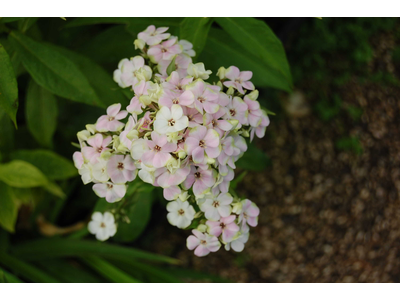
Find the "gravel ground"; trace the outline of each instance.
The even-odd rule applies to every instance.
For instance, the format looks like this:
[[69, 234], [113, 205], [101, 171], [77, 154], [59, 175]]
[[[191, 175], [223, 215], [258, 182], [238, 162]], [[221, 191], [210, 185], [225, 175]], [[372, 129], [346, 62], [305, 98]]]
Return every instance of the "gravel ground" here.
[[[250, 172], [238, 186], [239, 194], [256, 202], [260, 208], [259, 226], [253, 229], [245, 250], [238, 254], [221, 250], [204, 258], [198, 258], [185, 248], [185, 241], [189, 233], [171, 227], [166, 221], [164, 215], [160, 216], [160, 225], [153, 227], [153, 236], [157, 243], [151, 250], [176, 257], [182, 260], [185, 267], [222, 276], [233, 282], [400, 282], [400, 129], [400, 88], [373, 83], [361, 84], [354, 78], [339, 90], [344, 106], [350, 105], [363, 109], [360, 121], [355, 121], [343, 112], [329, 122], [322, 122], [311, 109], [318, 99], [305, 99], [300, 90], [296, 96], [285, 100], [285, 115], [279, 120], [272, 119], [267, 136], [256, 144], [272, 159], [272, 166], [262, 173]], [[393, 74], [397, 72], [388, 54], [395, 44], [390, 36], [381, 36], [373, 40], [375, 60], [370, 65], [370, 70], [384, 70]], [[340, 150], [335, 145], [335, 141], [344, 136], [357, 137], [363, 149], [362, 154]]]

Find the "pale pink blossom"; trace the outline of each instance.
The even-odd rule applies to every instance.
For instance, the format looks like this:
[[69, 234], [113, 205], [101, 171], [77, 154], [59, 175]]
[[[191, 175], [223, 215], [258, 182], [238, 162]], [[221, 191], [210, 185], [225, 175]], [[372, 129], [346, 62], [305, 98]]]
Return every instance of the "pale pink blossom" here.
[[238, 120], [240, 124], [244, 125], [245, 124], [247, 123], [248, 107], [246, 103], [239, 97], [234, 97], [232, 101], [226, 106], [226, 112], [227, 110], [226, 117], [227, 119], [231, 119]]
[[123, 119], [127, 116], [128, 112], [124, 110], [120, 111], [121, 107], [121, 103], [117, 103], [112, 105], [107, 108], [107, 115], [102, 115], [104, 116], [99, 117], [96, 123], [96, 130], [100, 132], [106, 132], [108, 131], [113, 132], [121, 130], [124, 126], [124, 123], [120, 122], [119, 120]]
[[93, 185], [93, 189], [97, 196], [101, 197], [106, 199], [106, 201], [111, 203], [116, 202], [120, 200], [125, 196], [126, 190], [126, 185], [124, 184], [114, 184], [110, 182], [106, 182], [108, 183], [98, 183]]
[[227, 243], [232, 241], [234, 237], [239, 230], [239, 226], [235, 223], [236, 216], [234, 215], [229, 215], [231, 216], [221, 218], [219, 221], [207, 221], [206, 223], [209, 227], [209, 233], [217, 237], [219, 237], [222, 233], [222, 237], [223, 241]]
[[[113, 77], [115, 82], [117, 82], [120, 87], [124, 88], [129, 87], [136, 84], [139, 80], [136, 74], [141, 70], [148, 78], [151, 77], [152, 72], [149, 66], [146, 66], [143, 57], [139, 56], [135, 56], [129, 60], [125, 59], [121, 60], [118, 65], [118, 69], [114, 71], [114, 75]], [[140, 69], [143, 68], [143, 70]]]
[[[183, 53], [179, 54], [175, 57], [175, 72], [177, 72], [181, 78], [187, 76], [187, 69], [190, 63], [192, 63], [192, 59], [186, 54]], [[162, 76], [167, 76], [167, 69], [171, 62], [171, 60], [165, 60], [163, 59], [159, 61], [158, 66], [158, 70]]]
[[238, 221], [241, 226], [241, 231], [244, 232], [248, 232], [249, 230], [249, 225], [253, 227], [256, 227], [258, 223], [258, 216], [260, 212], [260, 210], [255, 203], [254, 203], [248, 199], [246, 199], [241, 201], [242, 206], [242, 210], [238, 218]]
[[150, 150], [146, 152], [142, 155], [141, 159], [146, 165], [153, 166], [156, 168], [160, 168], [165, 166], [167, 162], [171, 157], [170, 152], [174, 152], [178, 146], [174, 143], [168, 143], [166, 135], [161, 135], [154, 131], [151, 134], [152, 140], [147, 140], [147, 144]]
[[130, 156], [118, 155], [114, 155], [107, 161], [107, 171], [113, 183], [118, 183], [116, 184], [124, 183], [132, 181], [136, 178], [136, 167], [133, 160]]
[[193, 235], [192, 235], [187, 238], [187, 248], [190, 250], [195, 250], [194, 253], [196, 256], [201, 257], [208, 255], [210, 252], [214, 252], [218, 251], [221, 245], [217, 238], [217, 237], [210, 235], [206, 233], [203, 233], [197, 230], [192, 230]]
[[187, 89], [193, 93], [195, 101], [194, 102], [194, 106], [202, 115], [205, 111], [208, 113], [216, 113], [219, 108], [218, 99], [219, 101], [219, 94], [208, 87], [203, 80], [199, 79], [188, 86], [187, 85]]
[[261, 122], [259, 126], [255, 128], [252, 128], [250, 134], [250, 141], [252, 141], [254, 137], [254, 133], [258, 138], [260, 138], [264, 137], [266, 131], [266, 127], [270, 124], [270, 121], [267, 114], [263, 112], [262, 118]]
[[156, 170], [155, 173], [156, 180], [158, 185], [164, 188], [167, 188], [172, 186], [176, 186], [182, 183], [186, 178], [190, 172], [190, 168], [191, 167], [188, 166], [184, 167], [173, 169], [163, 167]]
[[147, 27], [145, 31], [139, 33], [138, 35], [138, 39], [140, 39], [147, 43], [149, 45], [154, 45], [158, 44], [163, 40], [167, 39], [170, 37], [170, 33], [166, 33], [164, 32], [168, 30], [168, 27], [161, 27], [157, 28], [153, 25], [151, 25]]
[[215, 158], [219, 155], [221, 150], [219, 146], [220, 145], [219, 134], [215, 130], [206, 128], [205, 126], [197, 126], [190, 130], [189, 135], [186, 139], [185, 146], [185, 150], [187, 151], [188, 155], [192, 155], [194, 163], [203, 163], [205, 159], [205, 152], [209, 158]]
[[161, 107], [161, 109], [157, 112], [156, 117], [154, 123], [154, 130], [161, 134], [171, 133], [180, 131], [184, 129], [188, 126], [189, 122], [187, 116], [183, 114], [183, 110], [181, 106], [176, 104], [171, 105], [171, 109], [166, 106]]
[[147, 53], [150, 58], [154, 63], [158, 63], [162, 60], [167, 60], [171, 61], [176, 54], [178, 54], [182, 53], [182, 46], [178, 44], [177, 43], [177, 38], [172, 38], [168, 40], [156, 45], [150, 47]]
[[253, 83], [249, 81], [252, 77], [252, 75], [253, 75], [251, 71], [244, 71], [240, 72], [240, 71], [237, 67], [233, 66], [231, 66], [226, 70], [225, 77], [231, 80], [228, 81], [224, 81], [223, 84], [227, 87], [234, 86], [241, 94], [245, 93], [243, 89], [244, 88], [248, 90], [254, 90], [254, 87], [255, 88]]
[[220, 119], [226, 114], [226, 110], [224, 107], [220, 107], [220, 109], [214, 114], [204, 114], [203, 120], [206, 127], [216, 130], [220, 136], [221, 137], [222, 137], [224, 133], [232, 129], [233, 128], [232, 124], [227, 121], [228, 120]]
[[208, 220], [217, 221], [222, 217], [228, 217], [231, 213], [231, 204], [234, 198], [230, 194], [226, 193], [220, 193], [217, 197], [213, 196], [210, 198], [206, 196], [203, 203], [200, 205], [200, 209], [205, 212], [205, 216]]
[[159, 99], [158, 103], [163, 106], [170, 108], [175, 104], [175, 105], [186, 106], [192, 105], [194, 102], [194, 98], [193, 94], [189, 91], [185, 91], [182, 93], [177, 93], [177, 92], [166, 89], [163, 92], [163, 94]]
[[97, 134], [91, 137], [87, 140], [87, 143], [92, 147], [83, 147], [82, 149], [82, 153], [85, 158], [92, 164], [95, 164], [99, 161], [97, 160], [103, 152], [110, 149], [106, 147], [111, 143], [112, 137], [110, 136], [105, 137], [107, 138], [103, 138], [103, 134], [97, 133]]
[[181, 94], [185, 91], [185, 86], [189, 84], [193, 81], [193, 77], [186, 77], [182, 78], [177, 71], [173, 71], [171, 74], [163, 84], [162, 82], [162, 86], [164, 90], [166, 89]]
[[231, 247], [235, 252], [242, 252], [247, 241], [248, 241], [249, 237], [249, 233], [248, 232], [246, 233], [242, 233], [241, 235], [231, 242], [226, 244], [225, 247], [226, 250], [229, 251]]
[[261, 124], [262, 118], [262, 109], [261, 111], [259, 102], [255, 100], [251, 100], [249, 97], [245, 96], [244, 98], [244, 102], [247, 104], [248, 108], [248, 124], [253, 127], [257, 127]]

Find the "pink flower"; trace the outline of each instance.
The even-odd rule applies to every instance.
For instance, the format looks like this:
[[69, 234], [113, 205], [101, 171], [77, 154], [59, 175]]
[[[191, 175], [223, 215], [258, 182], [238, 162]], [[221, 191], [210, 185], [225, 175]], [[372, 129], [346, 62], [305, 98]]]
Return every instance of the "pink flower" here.
[[222, 232], [222, 237], [223, 241], [227, 243], [232, 241], [234, 237], [239, 230], [239, 226], [234, 222], [237, 216], [233, 215], [229, 215], [231, 216], [225, 217], [220, 219], [220, 221], [207, 221], [205, 224], [209, 226], [209, 230], [210, 234], [215, 235], [213, 236], [219, 237]]
[[216, 187], [215, 189], [219, 190], [222, 193], [227, 193], [229, 190], [230, 183], [233, 179], [234, 177], [234, 173], [233, 169], [227, 166], [226, 169], [227, 169], [226, 174], [222, 179], [223, 179]]
[[220, 109], [214, 114], [205, 114], [204, 117], [204, 125], [211, 129], [213, 129], [217, 131], [220, 136], [221, 138], [225, 132], [231, 130], [233, 126], [227, 120], [219, 119], [226, 114], [226, 111], [224, 107], [220, 107]]
[[108, 107], [107, 110], [107, 115], [102, 115], [104, 116], [99, 117], [96, 123], [96, 130], [100, 132], [105, 132], [109, 131], [112, 132], [121, 130], [124, 126], [124, 123], [120, 122], [119, 120], [123, 119], [127, 116], [128, 112], [123, 110], [124, 111], [120, 111], [121, 107], [120, 103], [116, 104], [114, 104]]
[[260, 212], [260, 211], [256, 204], [249, 200], [250, 199], [246, 199], [241, 201], [242, 207], [242, 211], [239, 216], [238, 219], [239, 224], [241, 224], [241, 231], [244, 232], [248, 232], [249, 230], [248, 224], [249, 225], [253, 227], [256, 227], [258, 223], [258, 216]]
[[138, 114], [142, 113], [144, 107], [145, 109], [145, 105], [139, 101], [139, 97], [143, 95], [148, 95], [148, 90], [150, 87], [150, 82], [146, 82], [145, 80], [141, 80], [141, 81], [137, 83], [133, 86], [133, 90], [135, 94], [135, 96], [131, 99], [130, 103], [131, 104], [127, 106], [127, 111], [132, 114]]
[[227, 193], [222, 193], [217, 196], [218, 197], [213, 197], [211, 198], [205, 197], [205, 201], [200, 205], [200, 209], [204, 212], [205, 212], [205, 217], [209, 220], [216, 221], [220, 220], [221, 217], [228, 217], [231, 213], [231, 206], [230, 204], [232, 203], [233, 199], [231, 195]]
[[135, 129], [133, 132], [133, 129], [136, 124], [136, 122], [133, 116], [131, 115], [128, 120], [123, 131], [121, 133], [119, 137], [121, 145], [127, 149], [128, 150], [130, 150], [132, 145], [132, 141], [133, 137], [129, 135], [133, 133], [131, 132], [137, 133], [137, 131]]
[[193, 77], [186, 78], [188, 77], [182, 78], [177, 71], [173, 71], [169, 77], [167, 78], [166, 82], [162, 83], [162, 86], [164, 90], [166, 89], [181, 94], [185, 91], [184, 87], [189, 84], [193, 81]]
[[177, 42], [177, 38], [172, 38], [160, 44], [156, 45], [150, 47], [147, 53], [152, 61], [152, 62], [157, 63], [158, 63], [162, 60], [167, 60], [171, 61], [176, 54], [182, 53], [182, 46], [176, 43]]
[[150, 150], [146, 152], [142, 155], [141, 159], [146, 165], [153, 166], [156, 168], [160, 168], [166, 165], [167, 161], [171, 158], [170, 152], [174, 152], [178, 146], [174, 143], [168, 143], [166, 135], [160, 135], [154, 131], [151, 134], [152, 140], [147, 140], [147, 144]]
[[262, 111], [261, 111], [259, 102], [255, 100], [251, 100], [249, 97], [245, 96], [244, 98], [244, 102], [247, 104], [248, 108], [248, 122], [247, 122], [250, 126], [255, 127], [259, 126], [262, 120]]
[[120, 87], [125, 88], [134, 85], [139, 81], [136, 77], [136, 73], [139, 69], [144, 68], [147, 73], [151, 75], [151, 70], [149, 66], [145, 66], [145, 62], [142, 56], [135, 56], [129, 60], [125, 59], [121, 60], [118, 65], [118, 69], [114, 71], [114, 81], [118, 83]]
[[193, 186], [193, 193], [197, 196], [201, 195], [204, 192], [215, 184], [215, 174], [213, 174], [213, 170], [211, 169], [203, 169], [199, 167], [196, 167], [192, 165], [191, 170], [185, 181], [183, 182], [183, 186], [186, 190]]
[[[175, 72], [177, 72], [181, 78], [185, 77], [187, 74], [187, 69], [192, 60], [187, 54], [181, 53], [176, 56], [175, 61]], [[161, 75], [165, 76], [169, 76], [167, 74], [167, 69], [171, 62], [171, 59], [167, 60], [164, 60], [164, 59], [159, 61], [158, 65], [158, 69]]]
[[175, 200], [182, 192], [179, 186], [169, 186], [171, 187], [165, 188], [163, 190], [163, 195], [165, 199], [171, 201], [171, 200]]
[[187, 106], [192, 105], [194, 101], [194, 97], [192, 93], [190, 91], [186, 91], [182, 93], [178, 93], [170, 90], [165, 89], [162, 96], [159, 99], [159, 104], [166, 107], [171, 108], [173, 104], [178, 104], [182, 106]]
[[227, 108], [227, 113], [226, 115], [227, 119], [235, 119], [237, 120], [243, 125], [247, 123], [248, 107], [246, 103], [239, 97], [234, 97], [232, 101], [227, 105], [226, 110]]
[[107, 171], [113, 183], [119, 184], [128, 182], [133, 181], [136, 177], [136, 167], [132, 158], [128, 156], [118, 155], [114, 155], [107, 161]]
[[171, 170], [167, 168], [161, 168], [156, 170], [155, 173], [156, 180], [158, 185], [164, 188], [167, 188], [172, 186], [176, 186], [182, 183], [190, 172], [190, 167], [187, 166], [185, 167]]
[[219, 101], [219, 94], [211, 89], [205, 84], [203, 80], [199, 79], [193, 83], [186, 88], [193, 93], [195, 101], [194, 102], [194, 106], [202, 115], [204, 110], [208, 113], [216, 113], [219, 108], [218, 99]]
[[251, 132], [250, 133], [250, 141], [252, 141], [254, 137], [254, 133], [255, 134], [260, 138], [264, 137], [266, 129], [266, 128], [270, 123], [270, 121], [267, 114], [263, 112], [261, 123], [257, 128], [252, 128]]
[[206, 233], [201, 233], [200, 231], [196, 230], [192, 230], [193, 235], [189, 236], [187, 239], [187, 247], [190, 251], [191, 250], [195, 249], [194, 254], [199, 257], [207, 256], [210, 252], [214, 252], [218, 251], [221, 245], [217, 238]]
[[149, 25], [146, 30], [138, 34], [138, 38], [144, 41], [145, 42], [149, 45], [154, 45], [158, 44], [163, 40], [164, 40], [170, 37], [170, 33], [163, 33], [168, 30], [168, 27], [163, 27], [157, 28], [153, 25]]
[[99, 161], [97, 160], [100, 156], [103, 151], [107, 150], [111, 150], [110, 149], [106, 147], [109, 145], [113, 137], [109, 136], [104, 139], [102, 134], [98, 133], [92, 137], [87, 140], [87, 142], [91, 147], [83, 147], [82, 149], [82, 153], [85, 158], [88, 159], [91, 164], [95, 164]]
[[203, 124], [203, 116], [197, 109], [193, 108], [186, 107], [182, 107], [185, 115], [188, 117], [189, 123], [188, 127], [191, 128], [195, 127], [201, 124]]
[[150, 111], [147, 111], [141, 119], [139, 120], [138, 125], [138, 131], [141, 132], [148, 130], [151, 130], [150, 126], [152, 123], [152, 119], [150, 117]]
[[211, 158], [215, 158], [219, 155], [221, 150], [219, 146], [220, 142], [219, 135], [216, 131], [212, 129], [208, 129], [203, 126], [198, 126], [190, 130], [189, 137], [186, 138], [185, 149], [189, 155], [192, 155], [194, 163], [203, 163], [205, 159], [204, 151], [207, 155], [207, 156]]
[[93, 189], [94, 191], [99, 197], [106, 198], [106, 201], [111, 203], [116, 202], [120, 200], [125, 196], [126, 190], [126, 185], [122, 184], [115, 184], [108, 182], [106, 183], [98, 183], [93, 185]]
[[162, 108], [157, 112], [156, 117], [154, 123], [154, 130], [159, 133], [162, 134], [178, 132], [186, 128], [187, 128], [189, 122], [187, 116], [183, 114], [183, 110], [181, 106], [173, 103], [170, 110], [167, 106], [160, 107]]
[[225, 77], [231, 80], [229, 81], [225, 81], [223, 84], [227, 87], [233, 86], [234, 87], [242, 94], [244, 94], [243, 88], [247, 89], [248, 90], [254, 90], [254, 84], [249, 81], [252, 77], [252, 75], [253, 75], [251, 71], [244, 71], [240, 72], [240, 71], [237, 67], [233, 66], [231, 66], [226, 70]]

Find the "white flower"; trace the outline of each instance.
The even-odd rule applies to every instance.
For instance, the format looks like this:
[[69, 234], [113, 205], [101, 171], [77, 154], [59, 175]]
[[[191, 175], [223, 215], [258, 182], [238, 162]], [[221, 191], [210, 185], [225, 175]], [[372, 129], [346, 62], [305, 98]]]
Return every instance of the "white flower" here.
[[157, 113], [156, 118], [154, 122], [154, 128], [157, 133], [163, 134], [177, 132], [184, 129], [189, 126], [189, 121], [187, 116], [183, 114], [183, 109], [178, 104], [173, 104], [170, 109], [164, 105]]
[[245, 243], [248, 241], [249, 237], [249, 232], [245, 232], [247, 233], [242, 233], [239, 237], [231, 242], [226, 244], [225, 247], [225, 248], [228, 252], [229, 251], [231, 247], [235, 252], [241, 252], [244, 248]]
[[205, 68], [204, 63], [195, 63], [197, 64], [190, 63], [187, 69], [187, 71], [188, 75], [192, 76], [197, 79], [198, 78], [204, 79], [205, 80], [209, 78], [209, 75], [213, 72], [209, 70], [206, 71]]
[[107, 212], [105, 212], [103, 216], [103, 214], [99, 212], [94, 212], [92, 216], [92, 220], [90, 221], [88, 225], [88, 229], [90, 233], [95, 235], [98, 240], [103, 241], [104, 241], [113, 236], [114, 236], [117, 230], [114, 217], [111, 213]]
[[111, 203], [116, 202], [120, 200], [125, 196], [126, 190], [126, 185], [124, 184], [114, 184], [110, 182], [105, 182], [107, 183], [98, 183], [93, 185], [93, 189], [97, 196], [107, 199], [106, 200], [106, 201]]
[[194, 217], [195, 213], [195, 212], [194, 208], [190, 205], [188, 201], [173, 201], [169, 203], [168, 202], [167, 208], [166, 206], [168, 212], [167, 217], [168, 220], [170, 224], [175, 226], [179, 228], [185, 228], [189, 226]]
[[205, 201], [200, 205], [200, 209], [204, 212], [205, 212], [205, 217], [209, 220], [215, 221], [219, 221], [221, 217], [228, 217], [231, 213], [231, 204], [233, 200], [233, 197], [228, 193], [221, 193], [218, 197], [214, 197], [208, 198], [206, 195]]
[[99, 158], [97, 164], [93, 165], [92, 170], [92, 175], [94, 179], [100, 182], [107, 182], [110, 178], [107, 172], [107, 161]]

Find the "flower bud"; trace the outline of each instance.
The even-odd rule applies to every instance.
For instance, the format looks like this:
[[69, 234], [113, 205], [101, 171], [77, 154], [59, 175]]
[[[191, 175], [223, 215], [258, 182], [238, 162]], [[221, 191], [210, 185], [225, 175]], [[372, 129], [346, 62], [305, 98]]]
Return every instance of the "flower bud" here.
[[204, 224], [200, 224], [197, 228], [197, 230], [203, 233], [206, 232], [208, 227], [206, 227], [208, 226]]
[[215, 84], [219, 87], [220, 87], [221, 91], [223, 89], [223, 85], [221, 81], [219, 81]]
[[228, 95], [232, 96], [234, 94], [235, 90], [232, 86], [230, 87], [229, 87], [226, 93]]
[[242, 203], [240, 202], [236, 202], [238, 203], [234, 203], [232, 206], [232, 213], [238, 214], [239, 215], [242, 211]]
[[197, 79], [198, 78], [204, 79], [205, 80], [209, 78], [209, 75], [213, 72], [209, 70], [206, 71], [205, 68], [204, 63], [195, 63], [197, 64], [190, 63], [187, 69], [187, 71], [188, 75], [192, 76]]
[[224, 67], [220, 67], [218, 70], [217, 74], [215, 75], [219, 76], [219, 77], [221, 80], [225, 78], [226, 70]]
[[211, 164], [210, 165], [215, 163], [215, 159], [213, 158], [211, 158], [207, 157], [207, 164]]
[[180, 159], [182, 159], [186, 158], [187, 154], [184, 150], [179, 150], [177, 154]]
[[134, 41], [135, 49], [138, 49], [143, 50], [143, 49], [145, 46], [145, 41], [144, 41], [141, 39], [137, 39]]
[[87, 123], [86, 128], [91, 134], [95, 134], [96, 132], [96, 125], [94, 124], [88, 124]]
[[238, 126], [239, 122], [237, 119], [229, 119], [231, 120], [226, 120], [233, 126], [231, 130], [233, 130]]
[[241, 133], [243, 137], [249, 137], [250, 135], [249, 136], [249, 131], [244, 129], [242, 129], [242, 133]]
[[259, 95], [259, 94], [258, 90], [255, 90], [251, 92], [252, 93], [247, 94], [247, 97], [252, 100], [254, 101], [257, 100], [257, 99]]

